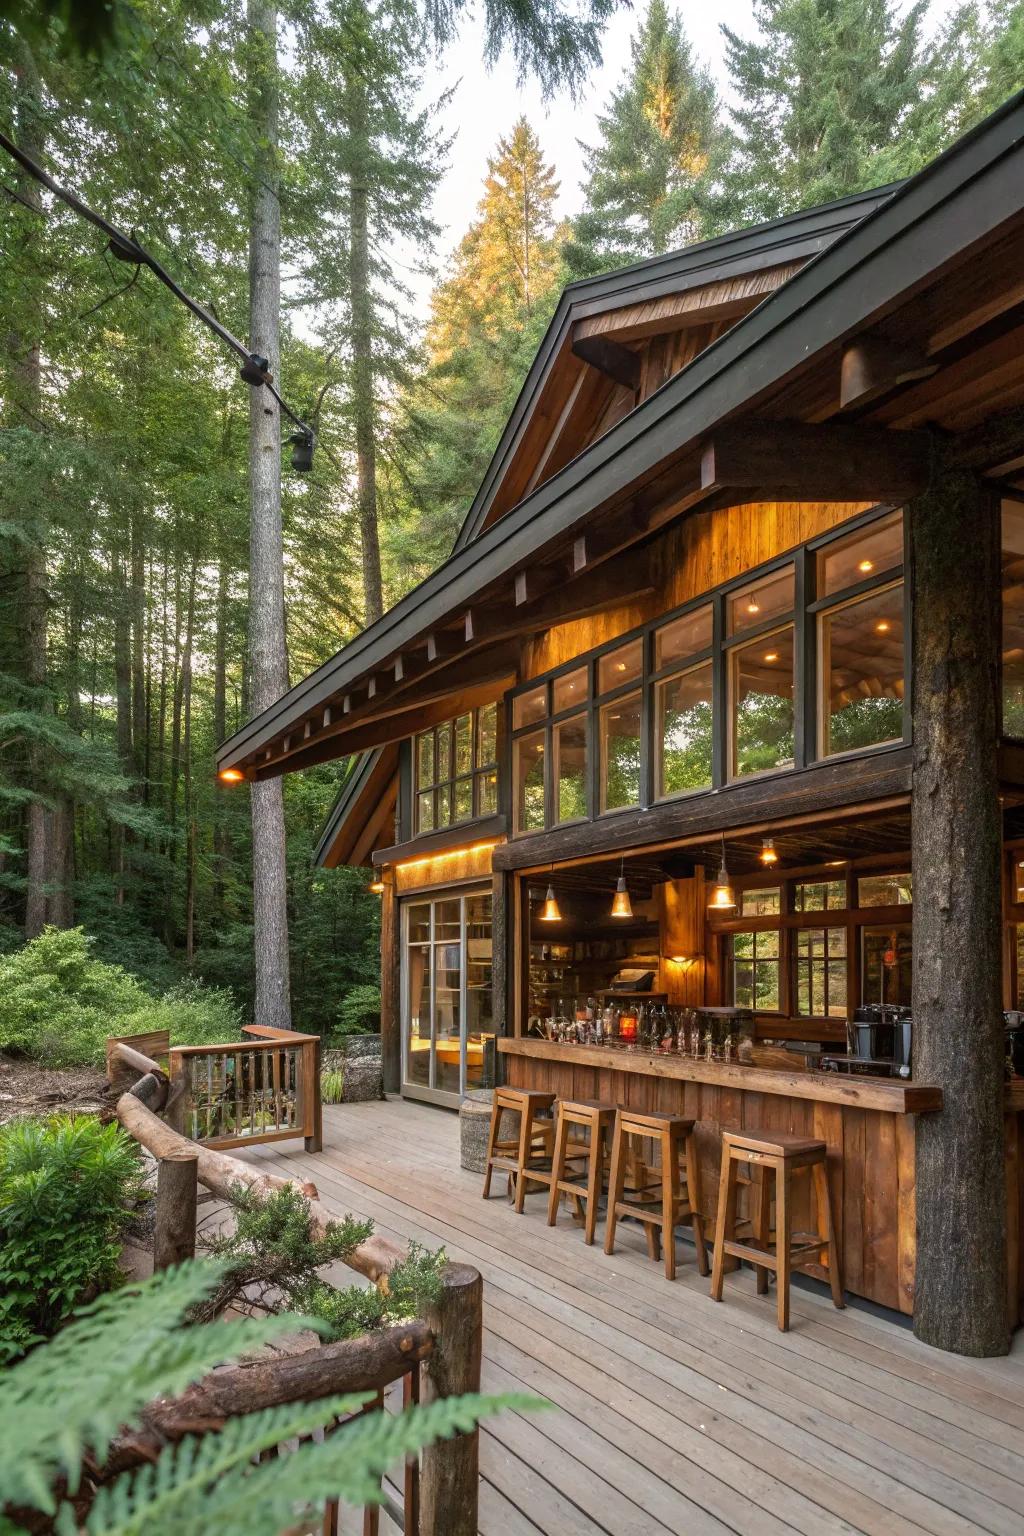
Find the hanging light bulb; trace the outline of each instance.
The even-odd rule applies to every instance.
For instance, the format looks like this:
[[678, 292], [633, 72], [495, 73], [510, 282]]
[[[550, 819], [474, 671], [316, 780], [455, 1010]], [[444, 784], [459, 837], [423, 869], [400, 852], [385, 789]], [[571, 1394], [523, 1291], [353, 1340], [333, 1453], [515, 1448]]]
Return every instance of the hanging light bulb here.
[[539, 921], [550, 922], [560, 922], [562, 917], [550, 878], [544, 902], [539, 915]]
[[623, 857], [610, 914], [614, 918], [632, 919], [633, 914], [624, 872], [624, 855]]
[[764, 866], [774, 866], [778, 861], [778, 855], [775, 849], [773, 839], [769, 837], [764, 837], [762, 843], [762, 850], [760, 856], [760, 860]]
[[736, 908], [735, 894], [730, 879], [726, 864], [725, 841], [723, 835], [722, 842], [722, 857], [720, 869], [716, 881], [712, 887], [708, 905], [710, 910], [723, 911], [730, 911]]

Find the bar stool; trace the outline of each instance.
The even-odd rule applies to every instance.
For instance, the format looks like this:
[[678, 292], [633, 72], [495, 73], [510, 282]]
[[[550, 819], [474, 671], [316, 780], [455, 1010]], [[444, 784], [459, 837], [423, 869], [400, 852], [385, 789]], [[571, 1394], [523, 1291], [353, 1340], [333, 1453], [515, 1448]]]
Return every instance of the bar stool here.
[[[556, 1225], [559, 1198], [562, 1193], [572, 1194], [578, 1209], [581, 1202], [585, 1203], [584, 1238], [587, 1245], [593, 1244], [602, 1184], [608, 1133], [615, 1119], [615, 1106], [597, 1101], [561, 1101], [557, 1105], [548, 1213], [548, 1226]], [[568, 1176], [569, 1165], [579, 1161], [586, 1165], [586, 1183]], [[584, 1131], [585, 1137], [570, 1137], [572, 1128]]]
[[[702, 1276], [709, 1273], [703, 1230], [699, 1176], [693, 1119], [664, 1113], [641, 1113], [619, 1108], [615, 1120], [610, 1173], [605, 1253], [612, 1254], [618, 1218], [629, 1215], [644, 1224], [649, 1256], [657, 1261], [660, 1243], [663, 1248], [666, 1278], [675, 1279], [675, 1227], [686, 1220], [691, 1224], [696, 1245], [698, 1266]], [[660, 1168], [649, 1169], [656, 1178], [633, 1191], [633, 1199], [624, 1199], [625, 1174], [630, 1142], [635, 1138], [653, 1141], [660, 1155]], [[685, 1178], [680, 1162], [685, 1159]]]
[[[729, 1256], [748, 1261], [757, 1268], [757, 1290], [762, 1294], [768, 1290], [768, 1271], [776, 1273], [778, 1328], [786, 1332], [789, 1327], [789, 1289], [792, 1270], [806, 1268], [810, 1262], [826, 1263], [834, 1306], [845, 1307], [827, 1172], [826, 1142], [788, 1132], [723, 1132], [721, 1170], [710, 1296], [718, 1302], [722, 1299], [725, 1258]], [[812, 1174], [819, 1232], [807, 1233], [792, 1231], [792, 1175], [807, 1170]], [[740, 1241], [736, 1234], [736, 1200], [740, 1165], [758, 1170], [761, 1182], [755, 1196], [750, 1237]], [[769, 1173], [775, 1176], [776, 1222], [773, 1245], [769, 1225]]]
[[[553, 1148], [554, 1122], [547, 1114], [555, 1100], [555, 1094], [546, 1091], [502, 1087], [494, 1089], [483, 1186], [483, 1199], [489, 1198], [492, 1172], [496, 1168], [506, 1170], [515, 1189], [515, 1211], [522, 1213], [528, 1182], [548, 1186], [551, 1180], [550, 1163]], [[500, 1130], [502, 1116], [506, 1113], [517, 1115], [519, 1120], [518, 1136], [501, 1138]], [[546, 1168], [538, 1166], [538, 1159], [549, 1164]]]

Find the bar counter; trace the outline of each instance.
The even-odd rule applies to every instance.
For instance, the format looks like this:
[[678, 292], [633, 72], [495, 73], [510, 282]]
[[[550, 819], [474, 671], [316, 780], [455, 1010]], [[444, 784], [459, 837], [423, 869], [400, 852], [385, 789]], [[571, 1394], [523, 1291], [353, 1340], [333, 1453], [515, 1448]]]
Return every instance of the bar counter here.
[[[713, 1223], [717, 1197], [722, 1130], [790, 1131], [826, 1141], [834, 1210], [838, 1212], [844, 1285], [849, 1292], [909, 1314], [913, 1309], [915, 1257], [915, 1116], [942, 1108], [941, 1089], [909, 1080], [848, 1076], [827, 1072], [698, 1060], [674, 1054], [568, 1044], [536, 1038], [499, 1038], [508, 1086], [546, 1090], [561, 1098], [598, 1099], [636, 1109], [681, 1113], [696, 1120], [703, 1202], [707, 1223]], [[1016, 1322], [1021, 1310], [1021, 1191], [1019, 1150], [1024, 1119], [1024, 1083], [1013, 1083], [1007, 1095], [1008, 1248], [1009, 1254], [1008, 1312]], [[794, 1225], [806, 1229], [813, 1218], [808, 1195], [799, 1179]]]

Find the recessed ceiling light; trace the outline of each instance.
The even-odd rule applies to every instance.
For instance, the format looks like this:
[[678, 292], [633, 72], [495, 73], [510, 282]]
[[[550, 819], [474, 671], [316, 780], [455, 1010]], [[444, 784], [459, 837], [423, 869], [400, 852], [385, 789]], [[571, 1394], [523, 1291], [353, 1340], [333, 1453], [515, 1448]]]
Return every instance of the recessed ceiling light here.
[[772, 652], [765, 653], [763, 660], [767, 663], [772, 663], [778, 660], [778, 653], [773, 651]]
[[747, 613], [753, 615], [760, 612], [760, 607], [756, 599], [756, 596], [752, 594], [749, 599], [747, 605]]
[[865, 574], [869, 573], [874, 567], [874, 563], [869, 559], [862, 559], [858, 565], [858, 570]]
[[889, 621], [885, 620], [879, 620], [875, 626], [876, 632], [881, 633], [887, 633], [891, 628]]

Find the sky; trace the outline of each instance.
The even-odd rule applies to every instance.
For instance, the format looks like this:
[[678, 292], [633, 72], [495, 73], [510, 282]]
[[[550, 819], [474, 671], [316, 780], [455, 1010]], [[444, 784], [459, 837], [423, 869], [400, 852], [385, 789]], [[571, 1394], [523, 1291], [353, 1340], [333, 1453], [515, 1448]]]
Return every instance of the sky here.
[[[629, 61], [629, 42], [646, 8], [646, 0], [634, 0], [633, 9], [622, 8], [605, 27], [602, 62], [575, 103], [566, 91], [545, 103], [539, 85], [531, 79], [519, 86], [513, 63], [505, 57], [489, 72], [483, 66], [483, 26], [479, 20], [465, 22], [458, 41], [448, 46], [426, 77], [419, 104], [426, 105], [451, 88], [455, 92], [439, 123], [447, 133], [456, 135], [449, 157], [449, 166], [435, 199], [434, 216], [444, 230], [438, 248], [439, 261], [448, 256], [471, 221], [481, 193], [487, 158], [504, 132], [524, 113], [539, 136], [547, 158], [555, 165], [561, 184], [557, 215], [562, 218], [580, 211], [583, 158], [578, 142], [595, 143], [598, 136], [596, 122]], [[719, 0], [714, 4], [684, 8], [684, 22], [695, 54], [708, 66], [727, 98], [720, 22], [747, 36], [754, 32], [751, 0]], [[409, 275], [421, 317], [425, 320], [431, 284], [428, 277]]]

